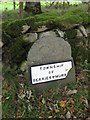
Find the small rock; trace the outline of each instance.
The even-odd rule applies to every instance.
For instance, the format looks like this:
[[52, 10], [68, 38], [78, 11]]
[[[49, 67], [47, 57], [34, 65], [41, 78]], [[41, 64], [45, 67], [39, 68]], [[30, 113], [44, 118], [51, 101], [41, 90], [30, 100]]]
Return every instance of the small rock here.
[[37, 30], [37, 31], [34, 32], [43, 32], [49, 29], [45, 26], [41, 26], [43, 27], [39, 27]]
[[57, 29], [57, 31], [60, 37], [63, 38], [64, 38], [64, 36], [65, 32], [62, 31]]
[[86, 31], [84, 27], [85, 26], [80, 25], [82, 26], [79, 26], [79, 29], [83, 35], [84, 36], [87, 38], [87, 36], [88, 36]]
[[48, 32], [44, 32], [40, 34], [39, 38], [41, 38], [52, 35], [56, 37], [56, 36], [55, 32], [51, 31], [46, 31]]
[[23, 31], [22, 29], [21, 33], [26, 33], [30, 28], [30, 26], [26, 25], [21, 26], [23, 27]]
[[24, 35], [23, 38], [25, 41], [30, 41], [28, 42], [32, 43], [36, 41], [38, 37], [37, 33], [28, 33]]
[[83, 37], [83, 34], [79, 31], [81, 30], [77, 29], [77, 37]]
[[21, 66], [20, 68], [23, 73], [26, 69], [27, 67], [27, 61], [24, 61]]

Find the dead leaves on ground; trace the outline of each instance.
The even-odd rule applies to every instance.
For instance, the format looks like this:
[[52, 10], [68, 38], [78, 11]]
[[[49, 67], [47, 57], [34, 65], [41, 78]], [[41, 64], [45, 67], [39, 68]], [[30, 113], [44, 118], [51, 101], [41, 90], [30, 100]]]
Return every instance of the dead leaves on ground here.
[[[49, 116], [50, 118], [54, 118], [58, 116], [60, 118], [68, 119], [72, 118], [76, 118], [75, 119], [80, 116], [81, 117], [83, 118], [87, 112], [89, 108], [88, 97], [88, 91], [81, 83], [77, 82], [72, 89], [70, 89], [70, 87], [65, 86], [65, 87], [62, 91], [61, 89], [61, 93], [58, 93], [59, 97], [60, 98], [55, 100], [54, 98], [55, 96], [54, 97], [52, 92], [52, 96], [49, 97], [48, 95], [48, 98], [45, 98], [45, 96], [42, 96], [42, 100], [41, 104], [38, 105], [40, 105], [39, 109], [41, 112], [41, 114], [43, 110], [47, 108], [49, 109], [46, 111], [49, 111]], [[46, 115], [44, 115], [42, 116], [40, 113], [40, 117], [42, 117]]]
[[63, 101], [62, 99], [59, 104], [61, 106], [59, 107], [65, 108], [66, 106], [67, 101], [65, 100]]
[[[26, 84], [23, 83], [23, 80], [20, 81], [18, 90], [17, 91], [17, 99], [16, 103], [17, 105], [16, 118], [21, 118], [25, 115], [27, 111], [31, 114], [29, 115], [33, 114], [35, 115], [37, 110], [38, 111], [40, 112], [37, 112], [39, 118], [60, 118], [65, 119], [76, 118], [80, 116], [81, 117], [85, 116], [85, 114], [89, 108], [88, 97], [88, 90], [86, 86], [87, 85], [82, 85], [82, 83], [80, 82], [83, 78], [83, 75], [80, 75], [78, 79], [80, 81], [70, 87], [69, 86], [65, 86], [63, 89], [59, 89], [56, 91], [54, 91], [52, 90], [47, 93], [44, 94], [36, 97], [35, 95], [34, 97], [33, 91], [29, 88], [27, 88]], [[3, 86], [4, 93], [7, 93], [4, 91], [8, 91], [7, 92], [11, 90], [11, 87], [5, 82]], [[3, 102], [7, 101], [11, 98], [8, 96], [4, 96], [4, 100]], [[57, 96], [59, 97], [56, 97]]]

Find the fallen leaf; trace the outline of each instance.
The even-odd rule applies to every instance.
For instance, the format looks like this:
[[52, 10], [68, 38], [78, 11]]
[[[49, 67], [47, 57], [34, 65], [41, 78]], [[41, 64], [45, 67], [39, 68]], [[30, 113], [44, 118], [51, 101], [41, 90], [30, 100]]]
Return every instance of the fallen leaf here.
[[47, 118], [52, 118], [54, 116], [50, 116]]
[[65, 92], [67, 90], [67, 86], [65, 86], [64, 90], [65, 88]]
[[44, 105], [45, 103], [45, 99], [43, 97], [42, 102]]
[[6, 97], [6, 101], [7, 100], [11, 97]]
[[32, 107], [30, 103], [28, 106], [29, 113], [30, 112], [31, 112]]
[[59, 105], [61, 105], [59, 106], [64, 108], [66, 105], [66, 101], [62, 101], [64, 100], [60, 101]]
[[3, 45], [3, 43], [0, 39], [0, 49]]
[[32, 95], [32, 91], [30, 90], [28, 91], [27, 89], [26, 95], [27, 93], [27, 98], [30, 99]]
[[68, 95], [76, 94], [77, 92], [77, 90], [70, 90], [67, 92], [67, 96]]
[[71, 113], [68, 111], [66, 114], [66, 118], [69, 119], [71, 118]]
[[20, 89], [18, 95], [19, 98], [22, 99], [25, 97], [25, 91], [22, 89]]
[[87, 99], [85, 99], [85, 104], [87, 108], [89, 108], [89, 104]]
[[16, 113], [16, 118], [21, 118], [22, 116], [21, 115], [21, 111], [19, 109]]

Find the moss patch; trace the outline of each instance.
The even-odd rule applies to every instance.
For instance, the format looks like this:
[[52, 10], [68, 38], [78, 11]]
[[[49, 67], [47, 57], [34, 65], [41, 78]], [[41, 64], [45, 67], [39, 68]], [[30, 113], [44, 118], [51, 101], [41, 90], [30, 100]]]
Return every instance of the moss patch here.
[[[17, 64], [18, 64], [24, 60], [25, 58], [26, 60], [26, 55], [31, 46], [31, 44], [30, 43], [26, 43], [21, 36], [22, 36], [23, 25], [27, 25], [30, 26], [30, 32], [36, 32], [37, 31], [39, 27], [45, 26], [50, 29], [60, 28], [58, 29], [62, 30], [65, 30], [66, 32], [66, 38], [68, 38], [68, 42], [69, 42], [72, 48], [72, 57], [73, 55], [75, 62], [76, 60], [78, 55], [82, 55], [83, 62], [85, 59], [86, 53], [87, 53], [84, 47], [83, 42], [82, 42], [81, 46], [76, 46], [80, 43], [77, 43], [83, 40], [78, 40], [76, 37], [76, 30], [72, 29], [74, 25], [79, 24], [85, 25], [90, 24], [90, 15], [88, 14], [87, 13], [87, 9], [85, 9], [82, 7], [77, 7], [77, 8], [70, 10], [62, 15], [57, 14], [59, 13], [48, 12], [33, 16], [28, 17], [23, 19], [13, 20], [7, 21], [2, 23], [3, 41], [4, 44], [3, 49], [3, 55], [5, 59], [7, 58], [10, 63]], [[85, 53], [85, 57], [82, 53], [84, 53], [85, 52]], [[8, 53], [7, 54], [7, 55], [4, 54]], [[27, 46], [29, 47], [26, 47]]]
[[15, 37], [17, 37], [21, 35], [22, 33], [21, 32], [23, 28], [21, 27], [26, 24], [30, 26], [33, 26], [34, 20], [31, 16], [28, 20], [28, 18], [20, 20], [16, 20], [12, 22], [8, 23], [5, 29], [6, 33], [10, 35], [10, 36], [14, 38]]
[[[86, 60], [88, 59], [88, 51], [86, 47], [85, 42], [86, 39], [81, 37], [79, 38], [72, 36], [72, 33], [70, 37], [69, 35], [69, 38], [67, 40], [71, 46], [72, 52], [72, 56], [74, 60], [75, 64], [77, 61], [82, 63], [82, 65], [85, 61]], [[75, 34], [74, 33], [74, 35], [75, 35]], [[73, 39], [73, 37], [74, 37], [74, 38]]]
[[[70, 29], [73, 25], [74, 24], [90, 24], [90, 15], [87, 14], [85, 10], [76, 9], [71, 11], [70, 11], [63, 15], [54, 14], [50, 13], [43, 13], [39, 15], [33, 16], [26, 18], [18, 20], [17, 20], [7, 23], [7, 27], [6, 25], [5, 30], [7, 33], [8, 34], [13, 37], [17, 37], [21, 35], [22, 33], [21, 34], [22, 28], [22, 26], [26, 24], [30, 26], [31, 27], [31, 31], [37, 30], [37, 28], [43, 25], [45, 25], [49, 27], [53, 24], [50, 23], [53, 23], [54, 27], [58, 27], [57, 26], [61, 28], [59, 29]], [[3, 22], [3, 26], [4, 25], [3, 27], [5, 26]], [[62, 26], [64, 27], [61, 27]]]
[[26, 60], [28, 52], [32, 44], [27, 41], [24, 41], [22, 37], [22, 36], [15, 39], [14, 40], [10, 45], [11, 46], [4, 47], [3, 56], [4, 60], [8, 62], [11, 66], [17, 65], [19, 67], [20, 64], [25, 60]]

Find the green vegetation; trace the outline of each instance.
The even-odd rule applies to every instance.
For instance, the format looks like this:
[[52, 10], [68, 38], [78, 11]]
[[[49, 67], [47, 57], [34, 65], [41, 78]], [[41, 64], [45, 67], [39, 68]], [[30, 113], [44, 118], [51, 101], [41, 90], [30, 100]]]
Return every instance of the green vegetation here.
[[[78, 8], [71, 9], [67, 12], [64, 14], [59, 16], [58, 13], [53, 12], [43, 13], [42, 14], [29, 17], [17, 20], [11, 20], [3, 22], [2, 26], [3, 34], [3, 43], [6, 44], [7, 42], [7, 46], [3, 48], [4, 55], [8, 50], [8, 61], [5, 56], [4, 56], [6, 60], [7, 61], [11, 62], [13, 65], [18, 63], [17, 62], [19, 59], [19, 62], [21, 57], [21, 63], [22, 61], [22, 55], [25, 54], [26, 57], [28, 51], [24, 52], [23, 53], [23, 49], [21, 51], [21, 53], [18, 53], [19, 49], [20, 49], [23, 48], [23, 44], [24, 43], [19, 42], [19, 45], [20, 43], [19, 48], [17, 44], [18, 42], [18, 37], [19, 39], [23, 39], [23, 38], [19, 36], [22, 36], [23, 25], [27, 25], [31, 27], [30, 28], [31, 32], [35, 32], [36, 30], [38, 33], [38, 28], [45, 26], [49, 29], [61, 28], [59, 29], [62, 30], [66, 30], [66, 38], [68, 38], [68, 40], [72, 48], [72, 55], [74, 59], [75, 63], [78, 55], [80, 60], [81, 59], [82, 59], [82, 63], [86, 60], [87, 56], [87, 51], [85, 47], [85, 40], [84, 40], [81, 38], [76, 38], [76, 30], [73, 30], [73, 26], [77, 24], [83, 24], [84, 26], [88, 24], [90, 24], [89, 22], [90, 16], [87, 14], [86, 13], [87, 9], [82, 9], [84, 8], [82, 7], [76, 7]], [[80, 44], [82, 41], [82, 45], [78, 46], [80, 41]], [[14, 46], [10, 48], [10, 44], [12, 45]], [[20, 57], [13, 57], [17, 55]], [[8, 46], [9, 40], [10, 42], [10, 43]], [[25, 56], [23, 59], [24, 60], [25, 60]], [[13, 51], [17, 51], [16, 53]], [[78, 47], [78, 52], [77, 50]], [[84, 7], [86, 8], [86, 6]], [[23, 40], [21, 41], [23, 42]], [[25, 41], [24, 42], [25, 44]]]
[[[87, 50], [85, 39], [86, 38], [80, 37], [81, 38], [76, 38], [76, 29], [73, 29], [74, 26], [78, 24], [83, 25], [86, 27], [90, 22], [90, 15], [86, 12], [88, 12], [88, 8], [87, 5], [81, 5], [83, 4], [71, 6], [66, 9], [56, 9], [55, 6], [51, 8], [48, 8], [48, 3], [46, 8], [44, 2], [43, 5], [42, 9], [43, 13], [35, 16], [28, 14], [24, 12], [22, 18], [20, 18], [19, 13], [17, 8], [15, 11], [10, 9], [13, 9], [13, 5], [10, 4], [12, 3], [5, 4], [8, 6], [4, 6], [5, 11], [3, 11], [2, 22], [3, 20], [2, 27], [2, 31], [3, 53], [3, 79], [2, 90], [3, 88], [2, 96], [3, 94], [2, 103], [2, 117], [5, 118], [57, 118], [66, 120], [67, 119], [67, 115], [68, 111], [72, 119], [73, 118], [76, 117], [77, 120], [79, 118], [84, 119], [89, 116], [89, 105], [88, 101], [90, 98], [90, 96], [88, 92], [88, 88], [90, 84], [88, 80], [90, 77], [90, 75], [86, 72], [88, 67], [90, 71], [90, 62], [88, 65], [87, 61], [89, 53], [90, 55], [90, 50]], [[22, 31], [23, 29], [23, 25], [27, 25], [30, 26], [30, 32], [38, 32], [38, 28], [42, 28], [42, 26], [46, 26], [49, 30], [50, 29], [60, 28], [61, 31], [65, 30], [65, 37], [70, 44], [71, 46], [72, 51], [72, 55], [77, 66], [75, 66], [76, 72], [76, 77], [77, 81], [62, 88], [58, 88], [57, 90], [53, 90], [45, 91], [45, 93], [36, 96], [35, 92], [29, 84], [29, 82], [26, 78], [26, 73], [21, 71], [20, 68], [21, 63], [26, 60], [27, 57], [26, 57], [29, 50], [33, 43], [32, 44], [27, 41], [24, 40]], [[0, 5], [0, 10], [1, 8], [1, 3]], [[71, 94], [69, 93], [71, 90]]]
[[[4, 10], [2, 11], [9, 10], [13, 10], [13, 2], [1, 2], [0, 5], [0, 10]], [[16, 10], [18, 7], [18, 2], [16, 2]]]
[[53, 26], [54, 24], [54, 28], [58, 26], [59, 27], [61, 28], [59, 29], [67, 29], [71, 28], [73, 24], [80, 24], [82, 23], [83, 25], [90, 24], [90, 16], [85, 12], [87, 12], [86, 5], [85, 8], [80, 7], [75, 9], [68, 10], [68, 12], [67, 12], [63, 15], [58, 15], [57, 11], [56, 13], [50, 12], [44, 13], [39, 15], [33, 16], [19, 20], [15, 20], [11, 22], [9, 22], [5, 28], [5, 31], [10, 35], [13, 37], [17, 37], [17, 36], [21, 35], [22, 28], [23, 27], [21, 26], [26, 24], [30, 26], [32, 31], [36, 30], [39, 27], [43, 25], [47, 26], [48, 27], [53, 27], [52, 24]]

